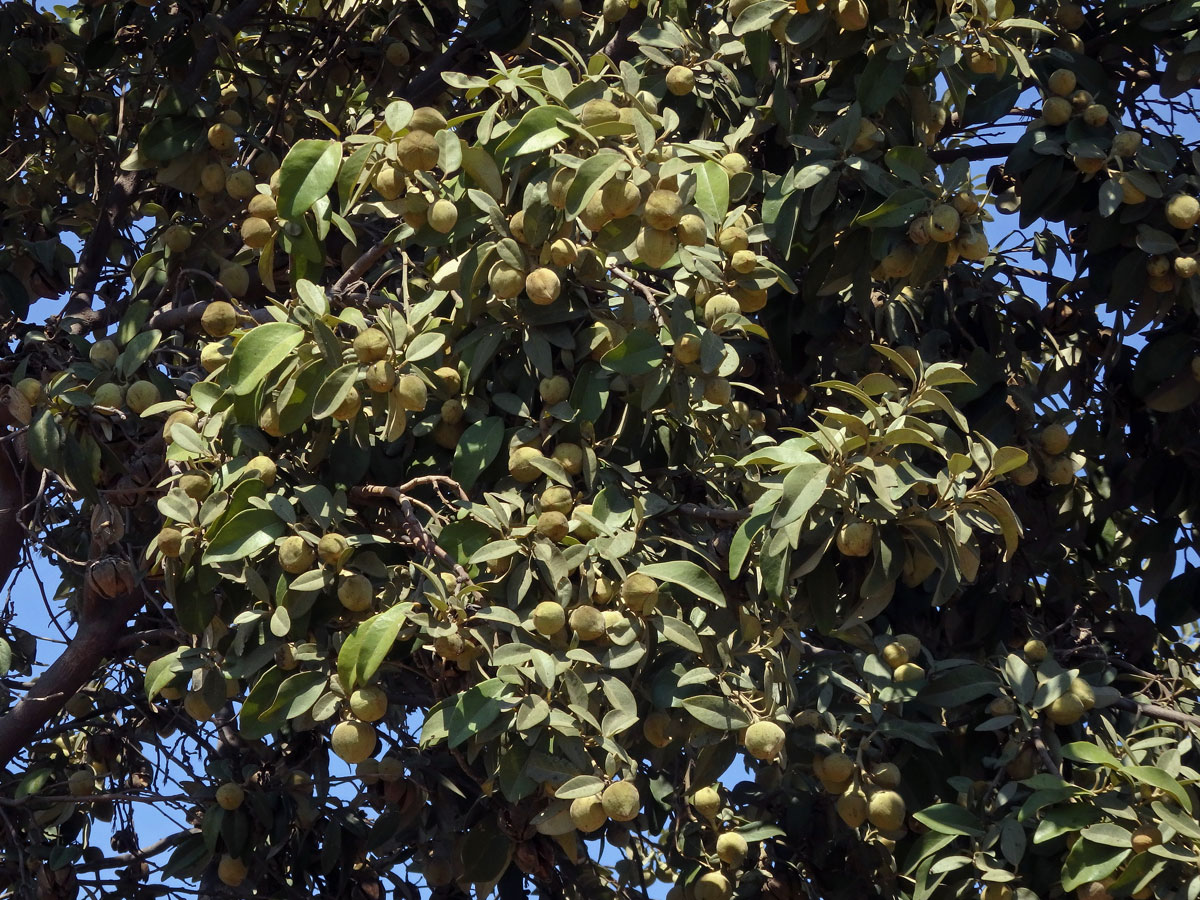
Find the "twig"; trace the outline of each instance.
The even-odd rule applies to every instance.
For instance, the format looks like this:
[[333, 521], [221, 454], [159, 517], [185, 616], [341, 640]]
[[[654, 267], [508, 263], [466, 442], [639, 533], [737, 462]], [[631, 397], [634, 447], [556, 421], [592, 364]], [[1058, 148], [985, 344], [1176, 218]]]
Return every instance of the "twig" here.
[[437, 475], [427, 475], [414, 478], [400, 485], [395, 489], [403, 493], [409, 493], [414, 488], [422, 484], [439, 485], [445, 485], [453, 488], [457, 493], [460, 499], [465, 502], [470, 502], [470, 498], [459, 482], [447, 476]]
[[168, 835], [153, 843], [136, 851], [115, 856], [100, 860], [94, 863], [81, 863], [75, 866], [78, 871], [94, 871], [110, 868], [116, 868], [133, 863], [140, 862], [175, 846], [191, 834], [199, 833], [197, 829]]
[[667, 327], [667, 322], [657, 302], [652, 288], [636, 279], [621, 269], [615, 267], [610, 270], [618, 278], [637, 290], [645, 298], [660, 326]]
[[1047, 770], [1061, 776], [1061, 770], [1054, 762], [1042, 738], [1040, 725], [1035, 725], [1031, 730], [1030, 740]]

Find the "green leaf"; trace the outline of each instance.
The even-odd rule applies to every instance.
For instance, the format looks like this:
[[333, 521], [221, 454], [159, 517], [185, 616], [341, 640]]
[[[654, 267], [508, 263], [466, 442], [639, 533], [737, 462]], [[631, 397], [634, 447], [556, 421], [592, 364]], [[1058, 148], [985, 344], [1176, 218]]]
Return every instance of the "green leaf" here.
[[328, 680], [325, 672], [315, 671], [292, 674], [282, 683], [271, 706], [262, 713], [262, 717], [268, 717], [280, 712], [289, 720], [309, 711], [325, 689]]
[[1062, 887], [1065, 892], [1073, 891], [1082, 884], [1101, 880], [1111, 875], [1130, 854], [1131, 850], [1102, 845], [1079, 839], [1068, 853], [1062, 869]]
[[1108, 750], [1095, 744], [1086, 741], [1067, 744], [1060, 749], [1063, 757], [1072, 761], [1103, 765], [1115, 768], [1120, 768], [1121, 764]]
[[488, 417], [469, 426], [463, 434], [455, 450], [452, 472], [453, 476], [468, 492], [486, 468], [494, 461], [502, 446], [504, 433], [504, 421], [499, 417]]
[[577, 118], [568, 110], [562, 107], [546, 105], [533, 108], [524, 115], [518, 125], [505, 135], [496, 151], [497, 159], [508, 160], [517, 156], [543, 152], [550, 149], [560, 142], [570, 137], [573, 133], [560, 127], [560, 123], [567, 122], [578, 124]]
[[211, 564], [241, 560], [273, 545], [276, 539], [283, 536], [286, 526], [273, 511], [267, 509], [251, 508], [236, 514], [226, 522], [212, 535], [203, 555], [203, 563]]
[[488, 195], [497, 200], [503, 197], [503, 186], [499, 169], [491, 155], [484, 148], [476, 146], [465, 148], [462, 153], [462, 167], [474, 182], [480, 186]]
[[349, 363], [338, 368], [322, 383], [315, 396], [312, 409], [312, 418], [317, 421], [331, 416], [348, 396], [358, 375], [360, 367], [358, 363]]
[[678, 585], [698, 596], [722, 607], [726, 605], [724, 595], [714, 578], [698, 565], [688, 561], [672, 561], [646, 565], [639, 568], [638, 572], [660, 581]]
[[570, 800], [593, 796], [601, 792], [606, 786], [606, 782], [601, 778], [591, 775], [579, 775], [569, 780], [554, 790], [554, 796], [559, 799]]
[[1192, 804], [1190, 796], [1180, 784], [1163, 770], [1152, 766], [1130, 766], [1120, 770], [1122, 775], [1159, 789], [1171, 795], [1187, 813], [1192, 814]]
[[603, 718], [601, 731], [604, 736], [611, 738], [636, 724], [639, 720], [636, 699], [628, 686], [622, 681], [614, 677], [607, 677], [602, 680], [602, 689], [611, 708]]
[[766, 28], [791, 5], [783, 0], [761, 0], [751, 4], [743, 10], [737, 18], [732, 28], [733, 35], [739, 36]]
[[49, 409], [43, 409], [38, 412], [28, 430], [26, 438], [31, 462], [39, 469], [54, 471], [61, 468], [63, 432], [55, 417]]
[[1032, 840], [1034, 844], [1040, 844], [1066, 833], [1077, 831], [1097, 821], [1103, 814], [1093, 806], [1081, 804], [1068, 804], [1043, 810]]
[[384, 120], [389, 130], [395, 135], [405, 129], [412, 120], [414, 108], [407, 100], [398, 99], [390, 102], [384, 110]]
[[410, 362], [418, 361], [433, 356], [442, 349], [446, 341], [445, 335], [440, 332], [432, 331], [420, 334], [414, 338], [405, 350], [405, 358]]
[[342, 147], [339, 142], [304, 139], [297, 142], [286, 155], [281, 165], [277, 206], [279, 218], [286, 220], [297, 219], [310, 209], [317, 200], [326, 195], [335, 184], [342, 157]]
[[735, 828], [736, 832], [742, 836], [748, 843], [759, 842], [774, 837], [784, 837], [788, 833], [777, 825], [761, 822], [752, 822]]
[[578, 169], [567, 191], [565, 210], [569, 219], [576, 219], [596, 192], [610, 179], [612, 175], [625, 160], [623, 156], [613, 151], [602, 151], [588, 158]]
[[975, 663], [957, 667], [932, 679], [920, 693], [920, 699], [924, 702], [948, 708], [961, 705], [995, 693], [1000, 681], [995, 673]]
[[694, 629], [681, 620], [670, 616], [661, 616], [661, 622], [662, 632], [665, 637], [680, 646], [700, 655], [703, 651], [703, 645]]
[[338, 674], [345, 690], [350, 690], [359, 685], [369, 683], [390, 651], [406, 617], [406, 607], [396, 605], [358, 624], [344, 642], [338, 656]]
[[728, 173], [717, 161], [707, 161], [695, 168], [696, 186], [694, 204], [718, 222], [723, 221], [728, 213], [730, 194], [730, 185]]
[[771, 524], [774, 529], [781, 529], [801, 520], [812, 508], [824, 493], [831, 470], [829, 465], [814, 457], [811, 457], [798, 463], [785, 477], [782, 484], [782, 495]]
[[138, 149], [142, 156], [159, 163], [167, 162], [188, 152], [203, 140], [206, 130], [205, 122], [201, 119], [188, 116], [164, 116], [153, 120], [143, 128], [138, 137]]
[[1182, 834], [1194, 840], [1200, 840], [1200, 825], [1192, 818], [1181, 814], [1170, 806], [1157, 799], [1150, 806], [1163, 824], [1173, 828]]
[[276, 666], [272, 666], [259, 679], [245, 700], [239, 713], [239, 733], [244, 737], [251, 740], [262, 738], [284, 722], [285, 718], [278, 710], [269, 717], [265, 712], [273, 706], [280, 687], [286, 674]]
[[737, 578], [753, 545], [753, 541], [775, 514], [773, 510], [769, 509], [762, 512], [756, 513], [745, 520], [740, 524], [732, 539], [729, 554], [729, 578]]
[[601, 361], [603, 367], [619, 374], [630, 376], [645, 374], [662, 363], [664, 356], [663, 348], [655, 335], [645, 330], [634, 330], [621, 342], [604, 354]]
[[[169, 685], [184, 668], [180, 660], [180, 654], [187, 648], [181, 647], [176, 650], [154, 660], [147, 666], [144, 678], [145, 691], [147, 699], [154, 699], [165, 686]], [[0, 666], [0, 671], [7, 671], [8, 665]]]
[[514, 852], [513, 840], [498, 825], [495, 814], [490, 814], [473, 825], [461, 842], [459, 853], [462, 874], [465, 879], [477, 885], [492, 884], [499, 881], [509, 868]]
[[934, 831], [945, 834], [953, 834], [982, 837], [985, 832], [979, 819], [967, 809], [952, 803], [941, 803], [929, 807], [913, 814], [913, 817]]
[[492, 724], [503, 710], [503, 705], [498, 698], [507, 686], [499, 679], [493, 678], [458, 694], [446, 718], [449, 746], [452, 748], [460, 745]]
[[304, 330], [297, 325], [286, 322], [272, 322], [256, 326], [243, 336], [236, 345], [225, 369], [225, 375], [228, 379], [236, 396], [245, 396], [254, 392], [274, 368], [290, 357], [304, 339]]
[[143, 365], [157, 346], [162, 336], [160, 331], [153, 329], [136, 334], [129, 342], [120, 355], [116, 365], [117, 372], [125, 377], [129, 377]]
[[1028, 461], [1028, 454], [1019, 448], [1006, 446], [998, 448], [991, 461], [991, 467], [994, 475], [1002, 475], [1021, 467]]
[[517, 541], [510, 540], [490, 541], [470, 556], [468, 562], [473, 565], [507, 557], [517, 553], [522, 547]]
[[855, 224], [876, 227], [894, 227], [907, 223], [912, 216], [928, 204], [928, 196], [924, 190], [916, 188], [901, 188], [893, 193], [880, 205], [861, 215], [855, 220]]
[[744, 710], [729, 698], [715, 695], [700, 695], [692, 697], [683, 698], [680, 702], [684, 709], [700, 722], [710, 727], [725, 731], [735, 731], [748, 726], [752, 721]]

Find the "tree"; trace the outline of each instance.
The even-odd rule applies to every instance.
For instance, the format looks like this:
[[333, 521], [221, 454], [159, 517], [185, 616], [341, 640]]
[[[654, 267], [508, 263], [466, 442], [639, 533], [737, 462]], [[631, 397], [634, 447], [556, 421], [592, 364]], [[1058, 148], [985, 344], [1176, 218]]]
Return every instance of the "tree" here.
[[[553, 0], [552, 4], [433, 0], [89, 0], [45, 13], [22, 1], [1, 7], [3, 159], [0, 404], [0, 583], [47, 559], [62, 583], [48, 603], [70, 621], [61, 646], [27, 630], [29, 596], [9, 596], [0, 636], [0, 897], [158, 897], [182, 885], [207, 897], [455, 897], [494, 890], [504, 897], [671, 898], [1193, 898], [1200, 884], [1193, 623], [1200, 615], [1193, 521], [1200, 503], [1197, 225], [1200, 166], [1193, 130], [1200, 45], [1191, 1], [894, 3], [881, 0]], [[177, 813], [177, 829], [147, 837], [146, 805]]]

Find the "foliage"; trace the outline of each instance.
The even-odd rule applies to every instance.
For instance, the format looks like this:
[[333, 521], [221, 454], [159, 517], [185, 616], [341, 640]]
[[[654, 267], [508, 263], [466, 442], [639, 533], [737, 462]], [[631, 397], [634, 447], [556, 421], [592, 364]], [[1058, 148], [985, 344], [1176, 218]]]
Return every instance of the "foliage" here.
[[[90, 0], [44, 14], [21, 2], [4, 7], [0, 115], [7, 126], [0, 296], [4, 341], [0, 497], [4, 580], [42, 553], [62, 576], [52, 604], [76, 625], [59, 658], [30, 685], [54, 645], [23, 629], [20, 596], [0, 616], [0, 779], [0, 897], [161, 896], [163, 878], [207, 896], [452, 896], [497, 890], [502, 897], [644, 897], [656, 878], [681, 897], [1187, 897], [1199, 891], [1194, 648], [1179, 629], [1200, 617], [1191, 558], [1200, 476], [1193, 446], [1199, 388], [1196, 256], [1200, 156], [1170, 125], [1192, 107], [1200, 56], [1193, 2], [989, 2], [557, 0], [553, 3]], [[143, 847], [140, 801], [180, 811], [180, 830]], [[32, 303], [66, 294], [63, 313], [37, 322]], [[112, 852], [96, 841], [95, 821], [113, 822]]]

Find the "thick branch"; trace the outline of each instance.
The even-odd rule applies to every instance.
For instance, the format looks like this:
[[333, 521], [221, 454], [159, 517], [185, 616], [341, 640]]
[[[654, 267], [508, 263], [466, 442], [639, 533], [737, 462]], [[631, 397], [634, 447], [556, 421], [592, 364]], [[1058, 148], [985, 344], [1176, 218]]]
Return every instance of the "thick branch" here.
[[375, 485], [362, 485], [352, 488], [351, 499], [360, 502], [376, 502], [385, 499], [395, 504], [399, 509], [405, 533], [412, 540], [414, 544], [427, 554], [440, 560], [454, 571], [460, 585], [470, 582], [470, 574], [442, 548], [417, 518], [412, 508], [412, 498], [408, 497], [401, 488]]
[[64, 318], [75, 318], [80, 320], [71, 326], [74, 333], [81, 333], [89, 330], [97, 314], [92, 307], [94, 294], [119, 221], [124, 219], [137, 192], [140, 182], [140, 172], [122, 172], [113, 182], [106, 195], [103, 208], [96, 224], [81, 252], [75, 278], [68, 301], [62, 314]]
[[[194, 92], [213, 73], [214, 65], [221, 47], [222, 35], [213, 33], [194, 57], [188, 71], [180, 86], [180, 90], [185, 94]], [[232, 9], [221, 20], [221, 27], [235, 36], [257, 11], [266, 4], [266, 0], [242, 0], [242, 2]]]
[[721, 509], [689, 503], [683, 503], [678, 506], [678, 511], [687, 515], [716, 521], [729, 522], [740, 522], [750, 517], [750, 509]]
[[386, 238], [368, 249], [347, 269], [333, 286], [331, 291], [332, 295], [336, 297], [342, 294], [352, 286], [395, 244]]
[[963, 145], [957, 147], [934, 150], [929, 153], [930, 158], [937, 162], [950, 162], [960, 159], [965, 159], [973, 161], [996, 158], [1006, 158], [1016, 146], [1016, 142], [1000, 142]]
[[1200, 727], [1200, 717], [1188, 714], [1172, 709], [1151, 704], [1141, 703], [1130, 698], [1121, 698], [1111, 705], [1124, 710], [1139, 713], [1145, 716], [1182, 725]]
[[25, 696], [7, 713], [0, 718], [0, 766], [7, 766], [12, 760], [64, 706], [95, 673], [102, 661], [110, 655], [118, 639], [125, 630], [128, 619], [141, 607], [142, 599], [139, 593], [118, 598], [106, 604], [103, 616], [84, 622], [60, 657], [38, 678]]
[[0, 589], [4, 586], [20, 561], [25, 539], [25, 532], [19, 518], [19, 512], [24, 504], [23, 482], [18, 461], [12, 450], [12, 441], [0, 441]]

